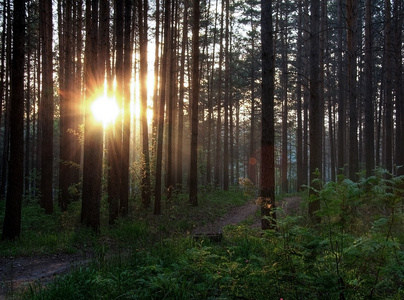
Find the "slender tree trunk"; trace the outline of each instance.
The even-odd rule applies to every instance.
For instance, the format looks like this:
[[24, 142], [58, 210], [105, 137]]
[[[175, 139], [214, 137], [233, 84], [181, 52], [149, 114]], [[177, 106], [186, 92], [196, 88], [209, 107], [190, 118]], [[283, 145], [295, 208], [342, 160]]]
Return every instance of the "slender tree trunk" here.
[[374, 114], [373, 103], [372, 70], [372, 63], [373, 65], [372, 58], [372, 5], [371, 0], [366, 0], [365, 13], [365, 41], [364, 82], [364, 112], [365, 116], [364, 133], [365, 161], [366, 175], [369, 176], [371, 175], [374, 168]]
[[[111, 130], [109, 137], [109, 168], [108, 184], [109, 206], [109, 223], [113, 224], [119, 216], [121, 192], [122, 168], [122, 123], [123, 115], [119, 114], [117, 119]], [[123, 109], [123, 98], [124, 70], [124, 0], [115, 0], [115, 48], [116, 54], [115, 61], [116, 89], [116, 100], [120, 108]]]
[[23, 182], [24, 170], [23, 166], [24, 150], [24, 68], [25, 53], [24, 51], [25, 41], [25, 5], [24, 0], [14, 0], [14, 7], [13, 32], [13, 54], [11, 78], [10, 129], [10, 157], [6, 204], [2, 235], [2, 240], [13, 240], [19, 237], [21, 232], [21, 211], [23, 192]]
[[[2, 120], [3, 114], [3, 109], [5, 88], [4, 88], [6, 83], [5, 76], [6, 75], [5, 68], [6, 68], [5, 63], [7, 58], [6, 55], [6, 41], [7, 25], [8, 27], [7, 20], [7, 13], [6, 15], [7, 9], [7, 1], [3, 1], [2, 16], [2, 27], [3, 29], [1, 33], [1, 47], [0, 60], [1, 58], [0, 65], [0, 125]], [[2, 169], [3, 167], [2, 165], [0, 168]], [[4, 199], [0, 198], [0, 201]]]
[[[282, 31], [281, 36], [282, 54], [281, 52], [282, 62], [282, 99], [282, 130], [281, 163], [281, 183], [282, 193], [288, 193], [288, 176], [287, 172], [288, 168], [288, 52], [287, 48], [288, 32], [287, 34], [288, 28], [287, 24], [288, 20], [288, 15], [286, 12], [284, 20], [286, 23], [285, 27]], [[287, 5], [289, 1], [285, 1], [285, 5]]]
[[223, 159], [222, 146], [222, 76], [223, 54], [223, 44], [224, 12], [224, 8], [223, 5], [221, 10], [220, 31], [220, 35], [219, 40], [220, 44], [219, 53], [219, 65], [217, 87], [217, 109], [216, 132], [216, 155], [214, 181], [215, 179], [215, 186], [218, 187], [222, 185], [221, 175], [223, 166], [222, 163]]
[[[0, 75], [0, 125], [3, 118], [3, 105], [6, 106], [5, 95], [7, 90], [6, 86], [7, 82], [6, 69], [6, 62], [7, 58], [6, 51], [6, 34], [8, 31], [8, 27], [9, 27], [7, 14], [8, 10], [8, 1], [3, 1], [2, 26], [3, 30], [1, 34], [1, 55], [0, 60], [1, 58]], [[5, 138], [5, 131], [3, 137], [3, 160], [0, 166], [0, 172], [1, 176], [0, 181], [0, 201], [4, 200], [5, 192], [5, 178], [4, 171], [6, 170], [6, 166], [4, 156], [4, 148], [8, 142]], [[7, 45], [11, 46], [10, 44]], [[5, 130], [6, 132], [6, 125]]]
[[229, 50], [229, 25], [230, 13], [229, 0], [224, 0], [222, 4], [225, 8], [226, 12], [225, 20], [225, 45], [224, 49], [225, 63], [225, 84], [224, 107], [224, 134], [223, 151], [224, 155], [223, 160], [223, 188], [225, 191], [229, 190], [229, 104], [230, 92], [229, 81], [230, 77]]
[[[216, 179], [218, 175], [216, 172], [217, 170], [216, 165], [216, 161], [217, 157], [213, 157], [212, 151], [213, 147], [213, 139], [212, 139], [214, 128], [214, 118], [213, 120], [214, 104], [213, 98], [214, 92], [214, 85], [215, 63], [216, 44], [217, 34], [217, 15], [218, 5], [219, 1], [216, 1], [214, 17], [213, 34], [213, 46], [211, 54], [211, 63], [209, 67], [210, 75], [209, 79], [208, 96], [208, 125], [207, 132], [208, 136], [207, 153], [207, 171], [206, 178], [207, 184], [216, 184]], [[214, 175], [212, 181], [212, 169], [214, 169]], [[213, 167], [212, 159], [215, 163]]]
[[[122, 145], [121, 168], [121, 177], [120, 196], [119, 213], [123, 216], [127, 215], [129, 208], [129, 170], [130, 148], [130, 125], [131, 121], [130, 108], [131, 90], [130, 92], [131, 78], [132, 45], [131, 40], [131, 12], [132, 6], [130, 0], [124, 0], [124, 45], [123, 68], [123, 80], [122, 84], [123, 98], [123, 109], [122, 132]], [[147, 52], [147, 45], [146, 50]]]
[[140, 79], [140, 108], [141, 118], [142, 140], [142, 151], [143, 155], [142, 172], [142, 202], [145, 208], [149, 208], [151, 203], [150, 190], [150, 165], [148, 133], [147, 106], [147, 70], [148, 66], [147, 61], [147, 35], [148, 29], [147, 21], [148, 1], [144, 0], [139, 2], [140, 4], [138, 9], [139, 15], [139, 23], [140, 63], [139, 77]]
[[183, 115], [184, 107], [184, 102], [185, 88], [184, 84], [185, 76], [185, 58], [188, 33], [188, 7], [189, 5], [188, 0], [185, 0], [184, 2], [183, 25], [181, 49], [180, 66], [179, 93], [178, 112], [179, 110], [178, 121], [178, 128], [177, 139], [178, 137], [177, 146], [177, 178], [176, 180], [177, 184], [176, 188], [180, 191], [182, 190], [183, 180], [183, 162], [182, 158], [183, 154], [183, 144], [184, 122], [184, 113]]
[[193, 1], [193, 16], [192, 39], [192, 78], [191, 105], [192, 109], [191, 120], [191, 145], [190, 168], [189, 198], [189, 202], [194, 206], [198, 206], [198, 199], [197, 195], [198, 189], [198, 176], [197, 157], [198, 135], [198, 115], [199, 93], [199, 89], [200, 85], [199, 80], [199, 28], [200, 20], [199, 1]]
[[[26, 100], [25, 107], [25, 149], [24, 174], [24, 192], [25, 196], [30, 196], [31, 190], [30, 182], [31, 184], [30, 175], [31, 170], [30, 163], [30, 149], [31, 135], [30, 137], [31, 129], [31, 69], [31, 47], [29, 46], [27, 48], [26, 72], [27, 74], [27, 86], [25, 96]], [[32, 31], [30, 28], [27, 28], [27, 44], [31, 45], [31, 41]], [[28, 9], [30, 9], [30, 5], [28, 0]]]
[[297, 55], [296, 62], [298, 70], [301, 70], [297, 75], [296, 91], [297, 105], [297, 130], [296, 134], [297, 138], [296, 154], [297, 188], [298, 192], [302, 186], [304, 181], [303, 158], [303, 139], [302, 100], [302, 83], [303, 77], [301, 73], [303, 68], [303, 61], [302, 57], [303, 53], [303, 30], [302, 26], [303, 14], [302, 6], [303, 5], [299, 4], [298, 9], [298, 26], [297, 49]]
[[167, 107], [166, 114], [167, 137], [166, 150], [166, 165], [165, 182], [167, 201], [171, 200], [172, 193], [171, 193], [174, 189], [175, 182], [174, 173], [175, 173], [174, 166], [174, 112], [176, 105], [175, 101], [175, 97], [173, 96], [175, 77], [176, 75], [174, 71], [175, 69], [175, 32], [175, 9], [174, 11], [175, 4], [175, 0], [171, 1], [171, 9], [170, 20], [171, 24], [170, 29], [170, 38], [167, 42], [168, 42], [167, 63], [166, 61], [167, 67], [165, 75], [167, 79], [165, 84], [166, 94], [166, 103]]
[[393, 46], [393, 29], [391, 15], [391, 5], [390, 0], [385, 0], [385, 22], [386, 22], [384, 34], [385, 49], [384, 53], [385, 59], [385, 109], [384, 116], [385, 142], [384, 146], [385, 158], [385, 167], [388, 172], [393, 172], [393, 103], [393, 79], [394, 69], [393, 65], [394, 61]]
[[[311, 35], [310, 40], [310, 90], [309, 113], [309, 132], [310, 154], [310, 185], [314, 188], [310, 190], [313, 194], [314, 189], [319, 190], [318, 180], [321, 179], [322, 163], [322, 129], [323, 103], [319, 96], [320, 80], [319, 75], [320, 59], [320, 55], [319, 51], [320, 47], [319, 35], [320, 5], [320, 0], [312, 0], [311, 5], [310, 32]], [[320, 221], [318, 217], [314, 214], [320, 209], [320, 204], [319, 200], [309, 202], [309, 216], [316, 222]]]
[[[78, 60], [73, 63], [73, 74], [74, 81], [72, 84], [73, 97], [71, 99], [73, 107], [72, 125], [74, 130], [79, 133], [83, 131], [81, 127], [84, 121], [84, 111], [81, 109], [83, 101], [83, 65], [81, 60]], [[73, 36], [76, 40], [71, 40], [75, 48], [73, 52], [76, 57], [82, 57], [83, 51], [83, 38], [82, 34], [83, 14], [83, 0], [79, 0], [74, 4], [74, 11], [72, 24], [73, 24]], [[81, 181], [82, 171], [82, 141], [76, 136], [72, 138], [73, 150], [72, 158], [76, 166], [81, 164], [81, 168], [73, 168], [72, 181], [74, 183], [78, 183]], [[79, 200], [79, 195], [77, 195], [74, 200]], [[108, 48], [109, 44], [107, 43], [104, 48]], [[107, 36], [109, 30], [105, 30]]]
[[[9, 166], [9, 151], [10, 119], [10, 100], [7, 86], [12, 85], [6, 79], [6, 89], [4, 93], [5, 95], [5, 111], [4, 113], [5, 117], [4, 124], [4, 134], [3, 139], [4, 143], [2, 156], [1, 183], [0, 189], [1, 197], [2, 198], [6, 197], [6, 191], [7, 181]], [[11, 57], [12, 47], [12, 33], [11, 35], [13, 25], [11, 19], [12, 21], [11, 13], [10, 4], [9, 0], [5, 0], [5, 8], [7, 12], [7, 26], [6, 30], [7, 34], [6, 44], [8, 45], [6, 49], [6, 63], [5, 74], [10, 74]]]
[[344, 97], [345, 89], [344, 67], [343, 48], [343, 30], [344, 26], [343, 11], [343, 1], [338, 1], [338, 23], [340, 24], [338, 28], [338, 59], [337, 57], [339, 67], [338, 72], [338, 173], [345, 174], [346, 154], [345, 156], [346, 138], [346, 123], [345, 100], [345, 95]]
[[158, 80], [157, 80], [159, 73], [159, 51], [160, 45], [159, 41], [160, 37], [160, 1], [156, 0], [156, 10], [155, 15], [156, 13], [155, 45], [154, 66], [154, 82], [153, 105], [153, 111], [152, 134], [152, 141], [153, 145], [152, 150], [154, 155], [156, 151], [155, 146], [156, 148], [157, 130], [157, 122], [159, 110], [158, 104], [159, 94], [158, 95], [159, 87]]
[[[256, 149], [256, 136], [255, 132], [256, 120], [256, 103], [254, 89], [255, 91], [255, 68], [254, 59], [252, 59], [251, 74], [250, 82], [251, 104], [250, 128], [249, 149], [248, 172], [248, 178], [255, 184], [257, 184], [257, 161], [255, 157]], [[254, 53], [255, 45], [255, 41], [256, 40], [252, 39], [251, 51]]]
[[162, 61], [161, 72], [162, 76], [160, 90], [160, 97], [159, 110], [157, 122], [158, 127], [157, 138], [156, 161], [155, 195], [154, 214], [158, 215], [161, 214], [162, 183], [162, 172], [163, 150], [164, 121], [164, 117], [166, 92], [165, 86], [166, 84], [167, 64], [169, 47], [170, 33], [171, 8], [170, 1], [172, 0], [164, 0], [164, 45]]
[[356, 179], [359, 171], [358, 158], [359, 158], [358, 151], [358, 133], [357, 135], [358, 123], [357, 103], [356, 86], [357, 83], [356, 78], [357, 73], [356, 68], [357, 67], [356, 60], [356, 36], [357, 14], [357, 9], [356, 0], [347, 0], [347, 66], [348, 86], [349, 108], [349, 117], [350, 121], [349, 134], [349, 178], [353, 180]]
[[[70, 54], [70, 33], [68, 30], [71, 24], [68, 17], [67, 6], [70, 8], [70, 3], [58, 0], [58, 13], [59, 43], [61, 47], [59, 61], [59, 86], [60, 94], [59, 107], [60, 115], [59, 122], [60, 130], [59, 153], [59, 193], [58, 198], [59, 206], [62, 211], [66, 211], [70, 201], [68, 190], [71, 184], [70, 171], [71, 163], [69, 153], [70, 155], [69, 124], [69, 91], [66, 83], [66, 79], [70, 80], [70, 70], [71, 66], [68, 60], [70, 59], [65, 56]], [[40, 150], [46, 144], [46, 136], [42, 129], [43, 119], [44, 117], [41, 108], [42, 104], [39, 109], [39, 120], [41, 136], [41, 143]], [[41, 104], [47, 102], [43, 95], [41, 98]], [[42, 155], [43, 151], [41, 151], [41, 158], [40, 160], [42, 168]], [[45, 95], [44, 89], [41, 94]]]

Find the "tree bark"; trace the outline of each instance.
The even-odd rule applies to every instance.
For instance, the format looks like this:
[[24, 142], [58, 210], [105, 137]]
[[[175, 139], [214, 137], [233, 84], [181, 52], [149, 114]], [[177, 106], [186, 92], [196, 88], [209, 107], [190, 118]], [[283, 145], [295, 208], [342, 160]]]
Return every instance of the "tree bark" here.
[[183, 158], [182, 160], [183, 152], [183, 147], [184, 125], [184, 105], [185, 85], [184, 87], [185, 79], [185, 68], [186, 48], [188, 41], [188, 7], [189, 5], [188, 0], [184, 0], [184, 4], [183, 21], [181, 49], [180, 66], [179, 92], [178, 111], [179, 112], [178, 117], [177, 142], [177, 172], [176, 187], [178, 191], [182, 191], [183, 181]]
[[384, 53], [385, 58], [385, 63], [383, 67], [385, 71], [385, 91], [384, 89], [385, 97], [384, 125], [385, 135], [384, 153], [385, 160], [384, 164], [387, 171], [391, 173], [393, 172], [393, 121], [393, 79], [394, 69], [393, 65], [394, 61], [393, 46], [393, 29], [391, 17], [391, 5], [390, 0], [385, 0], [385, 12], [384, 43], [385, 50]]
[[[53, 68], [52, 45], [52, 0], [43, 0], [41, 3], [41, 25], [42, 55], [42, 99], [40, 108], [41, 110], [41, 130], [43, 138], [41, 148], [41, 178], [40, 189], [41, 199], [40, 203], [46, 214], [51, 214], [53, 211], [53, 114], [54, 103], [53, 98]], [[66, 207], [63, 205], [62, 210]]]
[[[109, 170], [108, 179], [109, 213], [109, 223], [113, 224], [119, 216], [121, 192], [122, 168], [122, 121], [122, 113], [120, 112], [115, 123], [110, 130], [109, 135], [109, 145], [108, 160], [110, 169]], [[123, 95], [124, 73], [124, 22], [124, 0], [115, 0], [115, 48], [116, 54], [115, 61], [116, 91], [115, 95], [118, 106], [123, 110]]]
[[338, 128], [338, 160], [337, 164], [338, 168], [338, 174], [345, 174], [346, 154], [346, 122], [345, 99], [345, 78], [344, 59], [343, 55], [344, 49], [343, 50], [344, 45], [343, 32], [344, 25], [343, 12], [343, 1], [338, 1], [338, 21], [339, 25], [338, 30], [338, 58], [337, 56], [338, 64]]
[[272, 13], [272, 0], [261, 0], [261, 31], [262, 53], [262, 124], [261, 147], [261, 176], [260, 184], [261, 210], [262, 221], [261, 226], [262, 229], [270, 229], [275, 225], [276, 215], [275, 210], [275, 172], [274, 149], [274, 81], [275, 68], [274, 61], [273, 36]]
[[102, 84], [97, 70], [98, 64], [97, 50], [98, 38], [98, 1], [86, 0], [86, 34], [85, 57], [85, 69], [84, 71], [86, 92], [85, 97], [85, 107], [84, 152], [83, 175], [82, 209], [81, 220], [83, 224], [89, 227], [97, 233], [100, 229], [100, 213], [101, 191], [102, 159], [102, 140], [103, 130], [102, 123], [95, 120], [91, 112], [90, 107], [95, 97], [100, 96], [96, 91], [104, 84], [102, 79]]
[[162, 172], [163, 150], [164, 121], [166, 91], [165, 87], [166, 83], [167, 65], [169, 47], [170, 33], [171, 7], [171, 0], [165, 0], [164, 5], [164, 45], [161, 70], [160, 96], [159, 111], [157, 121], [158, 132], [157, 133], [156, 165], [155, 177], [155, 193], [154, 214], [158, 215], [161, 214], [162, 183]]
[[348, 0], [347, 3], [347, 65], [348, 87], [349, 109], [349, 168], [349, 178], [353, 180], [357, 179], [359, 170], [358, 157], [359, 159], [358, 150], [358, 136], [357, 132], [358, 126], [357, 98], [356, 89], [357, 82], [356, 78], [357, 74], [356, 51], [357, 44], [356, 43], [357, 11], [357, 0]]
[[198, 189], [198, 174], [197, 157], [198, 135], [198, 115], [199, 93], [199, 85], [200, 87], [199, 78], [199, 30], [200, 18], [199, 1], [193, 1], [193, 16], [192, 39], [192, 79], [191, 104], [192, 108], [191, 121], [191, 146], [190, 167], [189, 200], [192, 206], [198, 206], [198, 199], [197, 195]]
[[5, 212], [2, 235], [2, 240], [13, 240], [19, 237], [21, 232], [21, 208], [22, 204], [24, 171], [23, 167], [24, 149], [24, 71], [25, 52], [24, 50], [25, 44], [25, 5], [24, 0], [14, 0], [13, 39], [13, 57], [11, 69], [11, 77], [10, 128], [10, 156], [6, 204]]
[[[319, 96], [320, 78], [319, 79], [320, 65], [320, 55], [319, 51], [320, 47], [319, 35], [320, 5], [320, 0], [313, 0], [311, 4], [310, 31], [311, 36], [310, 39], [310, 90], [309, 113], [309, 132], [310, 154], [310, 166], [309, 170], [310, 186], [311, 186], [310, 193], [315, 195], [315, 190], [319, 190], [319, 184], [318, 182], [321, 178], [320, 172], [322, 171], [322, 129], [323, 103]], [[314, 214], [320, 209], [320, 204], [319, 200], [309, 202], [309, 216], [316, 222], [320, 221], [318, 217]]]
[[[282, 59], [282, 74], [281, 78], [282, 86], [282, 134], [281, 159], [281, 183], [282, 193], [288, 193], [288, 176], [287, 172], [288, 168], [288, 47], [287, 43], [288, 37], [288, 13], [286, 12], [285, 16], [283, 21], [287, 23], [283, 27], [281, 34], [281, 43], [282, 51], [281, 55]], [[285, 1], [285, 5], [287, 5], [289, 1]]]
[[229, 154], [229, 113], [230, 89], [229, 85], [230, 75], [230, 66], [229, 61], [230, 57], [229, 52], [229, 29], [230, 9], [229, 0], [224, 0], [222, 4], [225, 8], [225, 37], [224, 55], [225, 63], [225, 78], [224, 111], [224, 132], [223, 151], [224, 155], [223, 160], [223, 188], [225, 191], [229, 190]]
[[120, 198], [119, 209], [119, 214], [125, 217], [128, 213], [129, 207], [129, 169], [130, 147], [130, 131], [131, 119], [130, 108], [131, 94], [130, 87], [131, 83], [132, 55], [131, 28], [132, 5], [130, 0], [124, 0], [124, 41], [123, 72], [122, 90], [123, 100], [122, 138], [121, 175]]
[[147, 61], [147, 35], [148, 29], [147, 21], [148, 1], [144, 0], [139, 2], [140, 4], [138, 9], [139, 15], [139, 24], [140, 62], [139, 78], [140, 80], [140, 107], [141, 119], [142, 141], [142, 151], [143, 155], [142, 172], [142, 202], [144, 207], [148, 208], [151, 203], [150, 190], [151, 186], [150, 181], [150, 163], [148, 134], [147, 105], [147, 70], [148, 66]]
[[365, 117], [364, 131], [365, 163], [366, 175], [371, 177], [374, 167], [374, 114], [373, 103], [372, 70], [372, 63], [373, 65], [372, 58], [372, 5], [371, 0], [366, 0], [365, 13], [365, 47], [364, 70], [364, 111]]

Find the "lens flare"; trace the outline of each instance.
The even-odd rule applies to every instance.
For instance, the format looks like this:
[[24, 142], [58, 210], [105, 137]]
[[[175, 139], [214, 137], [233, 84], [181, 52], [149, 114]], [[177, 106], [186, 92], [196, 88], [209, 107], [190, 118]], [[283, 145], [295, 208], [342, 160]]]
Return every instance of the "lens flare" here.
[[118, 115], [120, 110], [115, 100], [116, 99], [105, 97], [105, 96], [97, 99], [92, 103], [91, 108], [93, 114], [95, 119], [100, 122], [104, 123], [104, 127], [114, 122]]

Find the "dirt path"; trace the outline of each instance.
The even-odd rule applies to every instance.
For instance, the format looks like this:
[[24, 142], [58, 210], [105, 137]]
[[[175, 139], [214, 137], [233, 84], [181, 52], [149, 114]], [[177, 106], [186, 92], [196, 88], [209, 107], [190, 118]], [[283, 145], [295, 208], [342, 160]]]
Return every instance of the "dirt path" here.
[[70, 254], [55, 254], [53, 255], [11, 258], [0, 258], [0, 299], [6, 299], [7, 294], [11, 294], [15, 291], [20, 289], [34, 282], [45, 283], [50, 282], [55, 276], [68, 273], [73, 266], [84, 265], [90, 262], [90, 258], [82, 255]]
[[234, 225], [239, 223], [245, 220], [250, 216], [254, 216], [259, 207], [253, 202], [250, 202], [242, 206], [231, 209], [229, 213], [219, 219], [216, 220], [201, 227], [197, 228], [193, 230], [193, 234], [199, 235], [208, 234], [214, 234], [222, 232], [224, 226], [229, 225]]
[[[0, 300], [7, 299], [7, 295], [34, 282], [46, 283], [52, 281], [55, 276], [66, 274], [75, 266], [88, 264], [91, 260], [90, 256], [77, 255], [71, 254], [55, 254], [55, 255], [9, 258], [4, 258], [0, 257]], [[245, 220], [250, 216], [254, 216], [259, 208], [255, 203], [251, 202], [245, 205], [231, 209], [228, 214], [215, 221], [198, 228], [193, 231], [194, 235], [215, 234], [220, 234], [224, 226], [232, 224], [237, 224]], [[296, 210], [297, 206], [301, 198], [294, 197], [285, 199], [282, 203], [286, 213], [290, 210]], [[261, 218], [257, 217], [252, 226], [259, 227]]]

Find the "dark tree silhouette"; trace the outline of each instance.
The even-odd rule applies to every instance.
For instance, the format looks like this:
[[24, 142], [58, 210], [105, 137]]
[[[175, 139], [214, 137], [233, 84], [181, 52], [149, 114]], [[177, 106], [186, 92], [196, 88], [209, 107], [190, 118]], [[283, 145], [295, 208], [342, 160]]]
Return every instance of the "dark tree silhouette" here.
[[[47, 0], [45, 1], [40, 1], [40, 18], [42, 49], [42, 93], [40, 109], [41, 133], [42, 137], [41, 142], [41, 176], [40, 191], [41, 197], [40, 204], [47, 214], [51, 214], [53, 210], [53, 127], [54, 104], [53, 97], [53, 68], [52, 45], [52, 0]], [[63, 211], [68, 207], [62, 206]]]
[[[320, 80], [319, 76], [320, 68], [320, 52], [319, 54], [320, 47], [319, 34], [320, 0], [313, 0], [311, 2], [310, 35], [311, 33], [310, 42], [310, 90], [309, 113], [309, 131], [310, 153], [310, 184], [315, 189], [319, 188], [317, 179], [321, 179], [320, 173], [322, 170], [322, 128], [323, 104], [322, 100], [319, 96]], [[309, 203], [309, 216], [318, 221], [319, 221], [315, 214], [315, 213], [320, 207], [320, 202], [317, 200]], [[314, 189], [311, 189], [311, 193], [313, 193]]]
[[[274, 139], [275, 135], [274, 128], [274, 71], [275, 67], [274, 62], [273, 37], [272, 12], [272, 0], [262, 0], [261, 5], [261, 30], [262, 52], [262, 124], [261, 147], [261, 177], [260, 186], [261, 208], [261, 214], [263, 217], [261, 225], [262, 229], [270, 229], [274, 224], [276, 216], [274, 211], [275, 207], [275, 182]], [[265, 217], [271, 217], [271, 220]]]
[[10, 125], [10, 155], [6, 201], [6, 206], [2, 236], [2, 240], [12, 240], [20, 236], [21, 229], [21, 211], [23, 191], [24, 169], [23, 171], [24, 143], [24, 62], [25, 54], [24, 50], [25, 42], [25, 0], [14, 0], [13, 38], [13, 56], [11, 68], [11, 80]]
[[192, 95], [191, 104], [192, 108], [191, 117], [191, 147], [190, 170], [189, 197], [190, 203], [194, 206], [198, 205], [197, 191], [198, 179], [197, 157], [198, 135], [198, 113], [199, 91], [199, 40], [200, 14], [199, 1], [193, 1], [193, 16], [192, 39]]
[[96, 77], [98, 64], [97, 57], [98, 31], [98, 1], [86, 0], [86, 37], [85, 60], [85, 71], [86, 97], [85, 101], [86, 105], [85, 118], [84, 147], [83, 179], [82, 208], [81, 220], [83, 224], [91, 228], [98, 233], [100, 229], [100, 213], [101, 191], [102, 155], [102, 138], [103, 132], [102, 123], [96, 121], [90, 109], [90, 105], [97, 95], [95, 91], [100, 80]]

